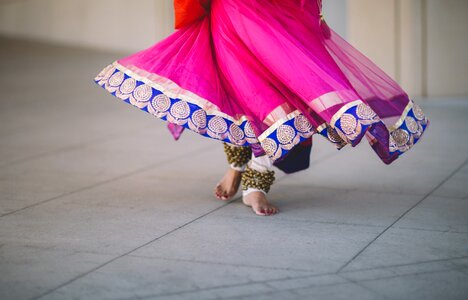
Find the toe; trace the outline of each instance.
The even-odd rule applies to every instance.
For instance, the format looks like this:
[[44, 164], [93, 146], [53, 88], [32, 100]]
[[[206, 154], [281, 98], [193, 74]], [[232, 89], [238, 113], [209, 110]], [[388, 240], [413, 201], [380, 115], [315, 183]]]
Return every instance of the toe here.
[[272, 215], [277, 213], [278, 211], [276, 207], [268, 207], [266, 210], [268, 215]]

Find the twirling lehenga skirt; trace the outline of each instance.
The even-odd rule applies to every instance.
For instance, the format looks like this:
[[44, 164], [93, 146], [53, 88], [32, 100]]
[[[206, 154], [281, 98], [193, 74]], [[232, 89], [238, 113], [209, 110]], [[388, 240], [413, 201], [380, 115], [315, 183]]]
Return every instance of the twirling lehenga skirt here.
[[346, 145], [356, 146], [364, 136], [384, 163], [389, 164], [419, 141], [429, 122], [420, 107], [410, 99], [398, 84], [326, 25], [321, 18], [321, 0], [212, 0], [209, 12], [201, 19], [176, 31], [151, 47], [116, 61], [101, 71], [94, 81], [117, 97], [168, 122], [170, 130], [177, 139], [185, 127], [205, 136], [236, 145], [252, 147], [256, 156], [266, 154], [279, 165], [288, 160], [305, 168], [309, 160], [300, 150], [310, 148], [312, 135], [318, 133], [340, 149]]

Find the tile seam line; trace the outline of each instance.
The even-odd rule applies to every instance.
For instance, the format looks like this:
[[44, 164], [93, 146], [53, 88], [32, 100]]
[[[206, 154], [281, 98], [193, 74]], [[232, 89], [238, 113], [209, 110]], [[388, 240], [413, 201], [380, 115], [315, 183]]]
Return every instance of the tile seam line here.
[[430, 196], [440, 198], [446, 199], [461, 200], [463, 200], [463, 201], [468, 199], [468, 197], [462, 196], [448, 196], [435, 194]]
[[[65, 193], [43, 200], [10, 212], [5, 213], [0, 215], [0, 218], [14, 214], [49, 202], [71, 195], [75, 194], [101, 186], [121, 179], [130, 177], [139, 173], [147, 171], [157, 167], [166, 165], [171, 163], [179, 159], [183, 158], [188, 154], [181, 154], [183, 155], [176, 156], [165, 161], [160, 162], [152, 164], [146, 166], [132, 171], [115, 177], [104, 180], [94, 184], [90, 185]], [[211, 145], [207, 147], [201, 147], [190, 153], [195, 156], [205, 150], [211, 149]]]
[[[220, 298], [215, 298], [217, 299], [230, 300], [234, 300], [238, 299], [241, 300], [246, 298], [244, 297], [249, 297], [249, 298], [262, 296], [265, 295], [271, 295], [275, 293], [284, 292], [291, 292], [297, 294], [295, 291], [298, 290], [311, 288], [324, 287], [338, 286], [346, 284], [349, 284], [349, 282], [338, 282], [340, 283], [326, 284], [313, 286], [294, 288], [289, 288], [280, 290], [276, 290], [268, 292], [264, 292], [249, 294], [238, 296], [232, 296]], [[297, 295], [303, 297], [300, 299], [306, 299], [303, 295]], [[156, 299], [160, 297], [165, 297], [163, 296], [157, 296]], [[271, 288], [273, 287], [269, 286], [267, 287]]]
[[[141, 255], [129, 254], [126, 256], [133, 258], [141, 258], [153, 260], [159, 260], [177, 262], [183, 262], [199, 264], [216, 265], [239, 267], [268, 270], [287, 271], [297, 272], [310, 273], [306, 275], [314, 275], [311, 270], [291, 268], [272, 267], [255, 265], [243, 264], [227, 263], [211, 261], [202, 261], [198, 260], [182, 259], [166, 257], [156, 257]], [[226, 203], [223, 207], [228, 205]]]
[[81, 274], [43, 293], [30, 299], [40, 299], [71, 283], [77, 280], [86, 276], [91, 273], [96, 271], [107, 265], [144, 247], [166, 236], [171, 234], [176, 231], [181, 229], [190, 224], [218, 210], [230, 204], [231, 202], [236, 200], [237, 198], [232, 200], [201, 215], [165, 233], [154, 238], [149, 241], [119, 255]]
[[341, 275], [343, 274], [337, 274], [338, 277], [341, 278], [347, 282], [351, 284], [353, 284], [369, 292], [375, 296], [379, 297], [379, 299], [391, 300], [392, 299], [375, 291], [362, 284], [362, 281], [357, 280], [353, 280], [344, 276]]
[[[468, 270], [468, 266], [456, 266], [456, 267], [437, 270], [424, 271], [407, 273], [405, 274], [398, 274], [387, 276], [382, 276], [378, 278], [364, 279], [358, 280], [354, 280], [352, 281], [364, 283], [366, 282], [370, 282], [388, 279], [392, 279], [400, 277], [413, 276], [417, 276], [427, 274], [434, 274], [453, 271], [455, 272], [459, 272], [464, 275], [467, 276], [465, 273], [461, 272], [463, 270]], [[344, 278], [343, 273], [339, 274], [335, 274], [338, 276], [344, 279], [349, 279], [345, 277]]]
[[374, 238], [365, 246], [359, 251], [347, 262], [336, 271], [336, 274], [339, 274], [341, 272], [358, 257], [370, 246], [405, 216], [425, 200], [433, 193], [462, 169], [466, 165], [468, 164], [468, 158], [453, 171], [443, 180], [437, 185], [433, 188], [417, 202], [403, 213], [380, 233]]
[[403, 226], [398, 226], [398, 225], [393, 228], [395, 228], [405, 230], [410, 230], [419, 231], [430, 232], [447, 233], [464, 235], [468, 235], [468, 231], [463, 232], [461, 231], [444, 230], [434, 229], [429, 229], [413, 227]]

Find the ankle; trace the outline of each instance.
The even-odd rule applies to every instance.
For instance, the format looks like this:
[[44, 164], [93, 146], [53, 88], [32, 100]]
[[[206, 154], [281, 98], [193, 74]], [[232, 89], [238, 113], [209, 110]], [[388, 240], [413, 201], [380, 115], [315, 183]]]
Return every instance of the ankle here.
[[230, 171], [237, 174], [242, 174], [245, 170], [246, 166], [240, 166], [242, 167], [236, 166], [235, 167], [232, 163], [229, 168]]
[[244, 190], [242, 190], [242, 196], [245, 197], [255, 192], [259, 192], [266, 196], [267, 193], [263, 190], [256, 188], [248, 187], [250, 188], [248, 188]]

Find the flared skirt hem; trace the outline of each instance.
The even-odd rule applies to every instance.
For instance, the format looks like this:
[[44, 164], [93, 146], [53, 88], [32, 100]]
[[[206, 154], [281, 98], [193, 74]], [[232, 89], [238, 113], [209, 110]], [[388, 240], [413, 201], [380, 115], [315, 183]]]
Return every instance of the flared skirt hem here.
[[274, 161], [280, 160], [297, 145], [312, 137], [315, 133], [319, 133], [339, 149], [349, 144], [354, 147], [366, 136], [367, 140], [381, 160], [388, 165], [414, 146], [420, 139], [430, 122], [419, 106], [410, 99], [409, 103], [398, 120], [388, 127], [368, 105], [361, 100], [357, 100], [343, 105], [333, 116], [329, 122], [313, 127], [304, 114], [297, 109], [272, 125], [257, 137], [246, 115], [235, 118], [224, 113], [208, 101], [182, 88], [172, 81], [156, 74], [151, 74], [152, 78], [147, 77], [144, 71], [134, 67], [123, 66], [117, 60], [100, 72], [95, 79], [96, 83], [118, 98], [165, 121], [181, 126], [204, 136], [240, 146], [251, 146], [255, 153], [265, 153]]

